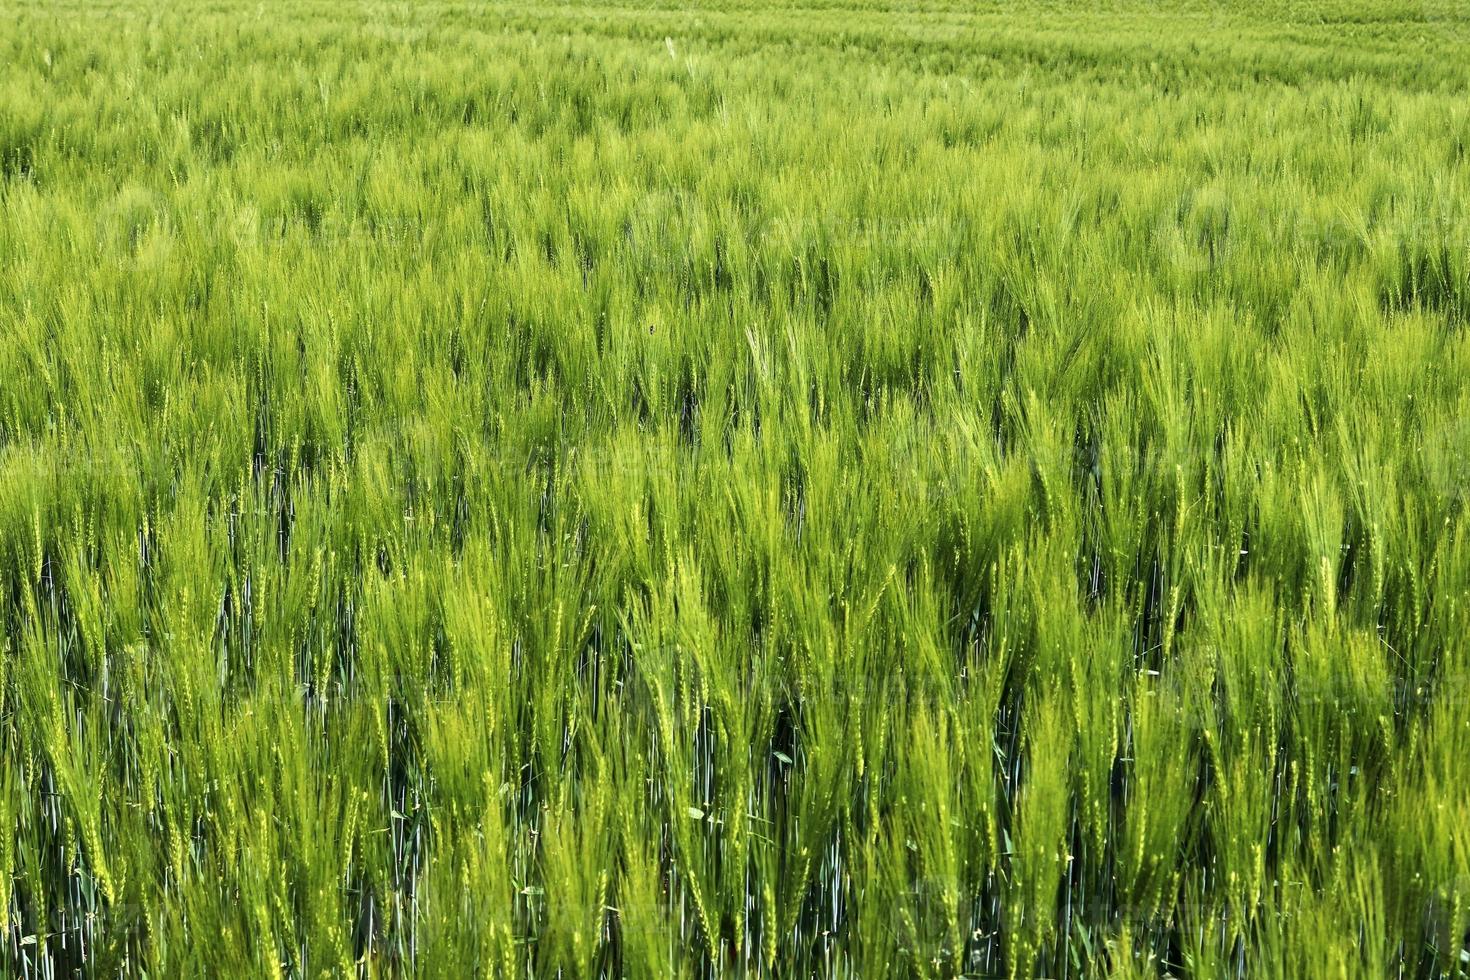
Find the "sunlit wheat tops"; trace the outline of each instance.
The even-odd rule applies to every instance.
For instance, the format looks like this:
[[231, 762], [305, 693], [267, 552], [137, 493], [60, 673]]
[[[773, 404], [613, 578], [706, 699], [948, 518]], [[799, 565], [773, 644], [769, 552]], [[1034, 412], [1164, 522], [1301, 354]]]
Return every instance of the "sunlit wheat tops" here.
[[1470, 975], [1470, 240], [1470, 9], [1456, 0], [875, 5], [565, 5], [0, 1], [0, 977], [1063, 977], [1438, 978]]

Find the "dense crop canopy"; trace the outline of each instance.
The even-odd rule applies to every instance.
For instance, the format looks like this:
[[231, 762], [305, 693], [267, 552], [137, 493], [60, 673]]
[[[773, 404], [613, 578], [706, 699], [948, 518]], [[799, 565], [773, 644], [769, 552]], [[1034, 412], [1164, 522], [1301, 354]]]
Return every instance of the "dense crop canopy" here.
[[1057, 976], [1444, 977], [1470, 970], [1470, 101], [1470, 8], [1456, 0], [1207, 3], [720, 2], [710, 6], [204, 0], [0, 3], [0, 975], [716, 977]]

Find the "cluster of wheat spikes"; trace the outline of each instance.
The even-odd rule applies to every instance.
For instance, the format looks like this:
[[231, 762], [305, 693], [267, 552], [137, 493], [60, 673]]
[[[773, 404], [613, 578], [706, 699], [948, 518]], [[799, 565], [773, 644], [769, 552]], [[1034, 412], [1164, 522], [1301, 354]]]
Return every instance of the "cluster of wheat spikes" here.
[[17, 976], [949, 977], [953, 976], [1464, 977], [1470, 970], [1470, 160], [1470, 42], [1453, 2], [977, 7], [968, 3], [546, 7], [469, 3], [3, 1], [0, 35], [0, 975]]

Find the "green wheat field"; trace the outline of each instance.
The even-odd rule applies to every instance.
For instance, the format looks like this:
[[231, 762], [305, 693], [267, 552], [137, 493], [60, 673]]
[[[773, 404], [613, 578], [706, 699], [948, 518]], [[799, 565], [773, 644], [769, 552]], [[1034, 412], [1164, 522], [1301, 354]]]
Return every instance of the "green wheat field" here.
[[0, 977], [952, 978], [963, 977], [1432, 978], [1470, 973], [1470, 0], [988, 3], [968, 0], [712, 0], [706, 5], [300, 0], [0, 0]]

